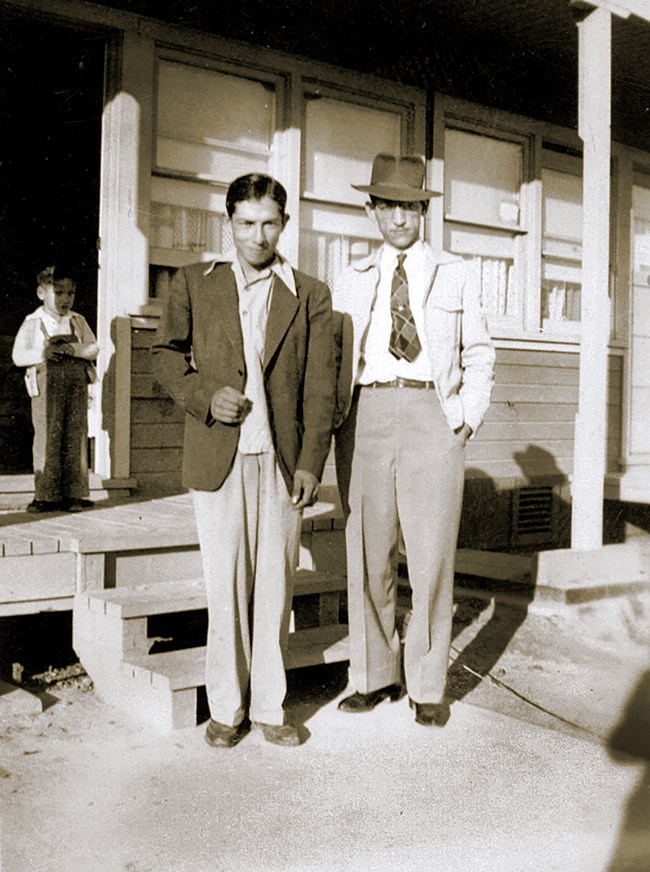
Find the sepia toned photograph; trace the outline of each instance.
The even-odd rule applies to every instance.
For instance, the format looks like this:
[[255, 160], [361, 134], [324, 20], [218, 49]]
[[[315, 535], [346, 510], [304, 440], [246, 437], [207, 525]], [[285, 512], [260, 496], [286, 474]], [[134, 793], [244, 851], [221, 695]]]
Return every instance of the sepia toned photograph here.
[[0, 872], [646, 872], [650, 867], [650, 0], [220, 0], [0, 0]]

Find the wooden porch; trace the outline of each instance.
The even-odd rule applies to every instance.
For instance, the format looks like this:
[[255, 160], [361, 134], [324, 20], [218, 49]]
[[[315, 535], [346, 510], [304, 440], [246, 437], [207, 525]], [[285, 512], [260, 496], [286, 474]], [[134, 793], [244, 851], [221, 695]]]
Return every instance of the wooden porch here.
[[[0, 617], [70, 609], [73, 614], [73, 646], [103, 699], [162, 729], [195, 725], [204, 683], [205, 637], [207, 609], [191, 495], [185, 493], [150, 499], [100, 496], [95, 489], [96, 507], [80, 514], [54, 513], [40, 516], [27, 513], [24, 507], [0, 514]], [[336, 490], [326, 489], [323, 500], [304, 514], [298, 570], [295, 579], [290, 643], [286, 658], [287, 669], [347, 659], [347, 627], [341, 620], [346, 577], [336, 569], [343, 534]]]

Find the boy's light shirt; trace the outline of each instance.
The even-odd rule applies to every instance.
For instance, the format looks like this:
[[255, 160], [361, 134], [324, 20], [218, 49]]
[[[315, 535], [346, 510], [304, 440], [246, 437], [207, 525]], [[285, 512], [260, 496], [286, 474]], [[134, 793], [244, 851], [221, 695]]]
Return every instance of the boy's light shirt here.
[[26, 368], [25, 380], [29, 397], [39, 396], [36, 381], [36, 367], [45, 362], [45, 347], [49, 336], [70, 334], [73, 330], [79, 340], [72, 344], [74, 355], [89, 361], [96, 359], [99, 350], [95, 336], [83, 316], [73, 311], [61, 316], [50, 314], [44, 306], [41, 306], [25, 318], [15, 338], [12, 353], [14, 365]]

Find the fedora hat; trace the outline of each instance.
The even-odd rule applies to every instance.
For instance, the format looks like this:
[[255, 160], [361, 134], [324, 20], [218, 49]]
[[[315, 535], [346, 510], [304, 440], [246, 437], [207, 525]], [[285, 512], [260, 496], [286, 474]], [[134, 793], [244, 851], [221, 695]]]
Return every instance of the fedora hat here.
[[423, 201], [439, 195], [435, 192], [424, 189], [425, 173], [425, 164], [423, 159], [417, 155], [394, 156], [390, 154], [380, 153], [375, 158], [373, 162], [370, 185], [352, 185], [353, 188], [379, 198], [394, 201]]

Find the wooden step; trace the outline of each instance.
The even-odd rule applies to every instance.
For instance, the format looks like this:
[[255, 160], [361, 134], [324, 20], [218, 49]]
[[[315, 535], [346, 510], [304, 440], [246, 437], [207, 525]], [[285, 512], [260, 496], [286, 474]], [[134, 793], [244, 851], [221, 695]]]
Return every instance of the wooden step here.
[[[166, 730], [195, 725], [197, 714], [197, 688], [204, 686], [205, 648], [200, 647], [149, 653], [158, 638], [150, 636], [149, 619], [154, 616], [180, 614], [208, 608], [203, 580], [198, 577], [183, 580], [161, 581], [149, 585], [88, 591], [75, 596], [73, 624], [73, 642], [75, 650], [95, 684], [98, 694], [127, 713]], [[346, 586], [346, 579], [342, 576], [302, 569], [295, 574], [292, 626], [286, 660], [286, 669], [347, 660], [347, 626], [339, 624], [339, 599]]]
[[[189, 611], [207, 607], [205, 588], [202, 578], [158, 582], [140, 586], [91, 591], [79, 595], [78, 602], [83, 602], [88, 610], [116, 617], [125, 620], [167, 613]], [[309, 570], [299, 569], [294, 577], [294, 597], [323, 593], [340, 592], [346, 590], [346, 579], [342, 576]]]
[[[188, 688], [205, 686], [205, 646], [181, 650], [154, 654], [124, 662], [124, 668], [131, 671], [133, 678], [143, 678], [153, 686], [162, 687], [170, 691], [184, 690]], [[292, 633], [289, 638], [289, 645], [285, 657], [285, 665], [287, 669], [344, 661], [348, 659], [348, 644], [347, 625], [331, 625], [326, 627], [312, 628]]]
[[[205, 686], [205, 646], [155, 654], [119, 663], [112, 669], [110, 679], [99, 692], [104, 699], [120, 708], [131, 718], [147, 726], [165, 732], [176, 729], [196, 727], [198, 716], [198, 691]], [[285, 656], [286, 669], [345, 661], [349, 659], [347, 625], [332, 625], [294, 632], [290, 635], [288, 651]]]

